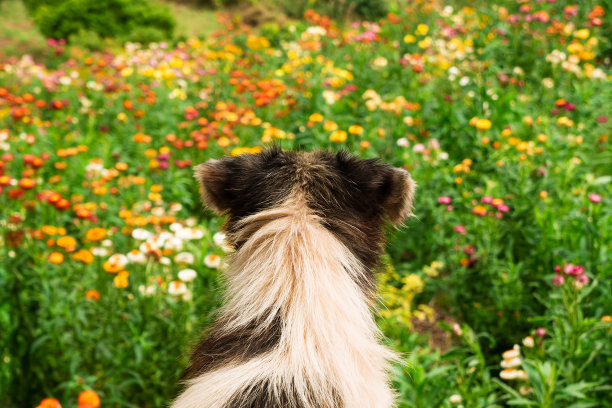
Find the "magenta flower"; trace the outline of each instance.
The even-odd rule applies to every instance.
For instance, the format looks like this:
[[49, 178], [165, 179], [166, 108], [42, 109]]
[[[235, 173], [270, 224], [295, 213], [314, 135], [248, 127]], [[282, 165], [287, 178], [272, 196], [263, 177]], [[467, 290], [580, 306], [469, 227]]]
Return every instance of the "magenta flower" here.
[[602, 196], [598, 194], [594, 193], [592, 193], [588, 195], [589, 202], [590, 201], [594, 203], [600, 203], [602, 200]]
[[560, 266], [558, 265], [556, 265], [554, 269], [554, 270], [556, 274], [560, 274], [561, 270]]
[[454, 231], [462, 235], [464, 235], [466, 234], [466, 230], [465, 226], [461, 225], [456, 225], [458, 226], [454, 226], [453, 229]]
[[589, 281], [589, 279], [587, 275], [583, 273], [581, 274], [576, 276], [576, 281], [580, 283], [581, 284], [587, 284]]
[[497, 207], [497, 210], [503, 213], [507, 213], [509, 211], [509, 207], [504, 204], [502, 204]]
[[567, 264], [563, 266], [563, 270], [564, 274], [569, 275], [573, 274], [574, 266], [573, 264]]
[[452, 202], [452, 198], [448, 196], [442, 196], [438, 197], [438, 203], [441, 204], [449, 204]]
[[481, 198], [481, 202], [487, 204], [491, 204], [493, 200], [493, 197], [489, 196], [485, 196]]

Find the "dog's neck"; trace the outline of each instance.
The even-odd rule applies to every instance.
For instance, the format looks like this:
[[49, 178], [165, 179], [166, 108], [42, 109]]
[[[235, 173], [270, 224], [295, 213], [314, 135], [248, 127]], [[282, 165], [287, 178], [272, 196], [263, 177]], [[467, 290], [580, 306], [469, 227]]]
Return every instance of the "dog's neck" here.
[[[395, 355], [379, 343], [380, 333], [374, 321], [370, 308], [372, 293], [366, 293], [359, 284], [367, 271], [349, 249], [321, 224], [321, 219], [310, 211], [302, 200], [294, 196], [282, 205], [250, 216], [240, 222], [239, 229], [231, 238], [242, 243], [237, 251], [231, 255], [226, 273], [227, 287], [225, 303], [220, 312], [220, 322], [214, 329], [216, 337], [224, 338], [249, 330], [250, 341], [268, 341], [272, 346], [244, 361], [240, 356], [193, 379], [191, 386], [173, 407], [189, 407], [177, 403], [191, 394], [195, 398], [212, 398], [220, 404], [203, 406], [226, 406], [230, 400], [237, 406], [252, 406], [253, 393], [266, 387], [281, 400], [289, 397], [288, 407], [391, 407], [393, 396], [388, 385], [387, 361], [396, 359]], [[210, 393], [216, 388], [217, 395]]]

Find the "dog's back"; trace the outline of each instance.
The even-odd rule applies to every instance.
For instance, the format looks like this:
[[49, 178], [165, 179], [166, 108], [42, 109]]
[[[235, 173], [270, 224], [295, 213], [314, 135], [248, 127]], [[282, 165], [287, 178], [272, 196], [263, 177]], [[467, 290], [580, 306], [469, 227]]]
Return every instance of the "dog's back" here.
[[381, 250], [384, 217], [396, 225], [409, 215], [415, 186], [407, 172], [373, 161], [359, 160], [347, 154], [283, 152], [276, 148], [257, 155], [249, 155], [210, 161], [197, 168], [196, 175], [202, 183], [204, 203], [219, 213], [228, 213], [227, 233], [236, 250], [230, 257], [226, 274], [227, 292], [216, 322], [193, 352], [187, 387], [174, 403], [172, 408], [239, 407], [376, 407], [387, 408], [393, 406], [393, 393], [389, 385], [388, 364], [396, 355], [380, 343], [380, 334], [370, 310], [375, 298], [374, 268]]

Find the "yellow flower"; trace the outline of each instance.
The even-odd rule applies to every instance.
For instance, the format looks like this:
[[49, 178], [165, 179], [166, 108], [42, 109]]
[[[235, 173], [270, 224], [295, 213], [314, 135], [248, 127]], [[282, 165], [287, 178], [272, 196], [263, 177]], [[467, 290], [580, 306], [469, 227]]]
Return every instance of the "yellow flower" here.
[[323, 116], [319, 113], [314, 113], [310, 115], [309, 120], [310, 121], [314, 123], [318, 123], [323, 121]]
[[429, 27], [425, 24], [418, 24], [417, 28], [415, 32], [418, 36], [419, 35], [423, 36], [427, 34], [429, 30]]
[[330, 136], [330, 141], [334, 142], [335, 143], [342, 143], [346, 141], [347, 137], [347, 132], [342, 130], [335, 130]]
[[350, 134], [355, 135], [359, 135], [363, 134], [364, 130], [362, 126], [358, 125], [351, 125], [348, 130]]
[[490, 129], [492, 124], [490, 120], [486, 119], [478, 119], [475, 124], [475, 127], [480, 130], [486, 130]]
[[412, 43], [416, 42], [416, 38], [413, 35], [409, 34], [404, 37], [404, 42], [407, 43]]
[[585, 28], [586, 29], [581, 29], [574, 32], [573, 35], [575, 37], [582, 40], [586, 40], [589, 36], [590, 34], [589, 30]]
[[114, 277], [113, 282], [115, 286], [119, 289], [123, 289], [127, 287], [129, 285], [129, 281], [128, 279], [130, 274], [126, 271], [121, 271], [123, 272], [120, 272]]

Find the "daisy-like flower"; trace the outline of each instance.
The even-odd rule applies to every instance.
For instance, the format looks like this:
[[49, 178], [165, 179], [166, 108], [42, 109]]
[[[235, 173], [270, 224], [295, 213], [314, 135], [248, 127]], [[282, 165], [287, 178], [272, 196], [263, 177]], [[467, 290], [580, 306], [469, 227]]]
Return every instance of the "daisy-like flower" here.
[[188, 252], [180, 252], [174, 257], [174, 261], [175, 263], [184, 264], [190, 265], [194, 263], [195, 259], [193, 254]]
[[184, 269], [180, 271], [179, 270], [178, 275], [179, 279], [184, 282], [190, 282], [194, 280], [197, 276], [197, 272], [195, 270], [191, 269]]
[[220, 265], [221, 263], [221, 259], [218, 255], [214, 254], [208, 254], [204, 259], [204, 264], [208, 267], [213, 269], [217, 269]]
[[175, 280], [170, 282], [168, 288], [168, 293], [173, 296], [180, 296], [186, 293], [187, 291], [187, 287], [185, 283], [179, 280]]
[[137, 240], [141, 240], [143, 241], [149, 239], [152, 235], [150, 232], [142, 228], [137, 228], [132, 231], [132, 237]]

